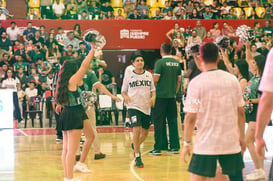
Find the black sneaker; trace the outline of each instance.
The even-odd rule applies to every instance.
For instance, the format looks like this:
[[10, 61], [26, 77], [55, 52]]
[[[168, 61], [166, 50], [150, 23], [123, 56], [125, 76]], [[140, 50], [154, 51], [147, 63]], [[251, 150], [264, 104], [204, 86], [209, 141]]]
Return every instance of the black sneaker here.
[[100, 153], [99, 154], [95, 154], [94, 158], [95, 160], [104, 159], [106, 156], [106, 154]]
[[175, 148], [171, 149], [169, 149], [168, 148], [167, 153], [172, 154], [179, 154], [179, 149]]
[[56, 141], [56, 143], [61, 143], [63, 141], [63, 137], [57, 136]]
[[156, 150], [154, 149], [150, 151], [149, 154], [156, 155], [157, 156], [161, 155], [161, 151], [160, 150]]
[[80, 159], [81, 155], [76, 155], [76, 160], [77, 162], [81, 160]]
[[135, 162], [135, 166], [139, 168], [143, 168], [144, 166], [143, 161], [142, 163], [141, 157], [136, 157]]
[[126, 121], [125, 120], [124, 127], [127, 128], [132, 128], [131, 122], [129, 121], [130, 122]]

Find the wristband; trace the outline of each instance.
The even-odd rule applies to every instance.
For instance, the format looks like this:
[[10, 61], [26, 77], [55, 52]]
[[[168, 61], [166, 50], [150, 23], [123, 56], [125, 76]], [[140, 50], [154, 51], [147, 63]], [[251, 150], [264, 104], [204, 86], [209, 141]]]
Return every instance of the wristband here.
[[183, 146], [190, 146], [191, 141], [184, 141], [183, 144]]

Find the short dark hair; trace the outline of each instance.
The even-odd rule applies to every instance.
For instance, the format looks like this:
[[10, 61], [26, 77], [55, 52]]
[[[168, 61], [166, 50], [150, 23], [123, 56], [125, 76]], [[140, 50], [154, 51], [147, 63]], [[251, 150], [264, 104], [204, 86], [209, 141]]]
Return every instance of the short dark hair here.
[[45, 28], [45, 27], [46, 26], [42, 25], [39, 27], [42, 28], [42, 27]]
[[27, 24], [32, 24], [32, 22], [27, 22]]
[[63, 28], [62, 27], [58, 27], [58, 30], [62, 30]]
[[142, 57], [144, 61], [144, 59], [143, 56], [139, 54], [137, 54], [133, 56], [132, 61], [133, 63], [138, 57]]
[[203, 61], [206, 63], [216, 63], [216, 62], [218, 58], [219, 50], [216, 44], [215, 44], [211, 42], [208, 42], [202, 45], [201, 46], [199, 51]]
[[17, 24], [13, 21], [9, 24], [13, 25], [11, 24]]
[[171, 53], [172, 47], [169, 43], [164, 43], [162, 44], [161, 45], [161, 49], [162, 49], [164, 53], [169, 54]]

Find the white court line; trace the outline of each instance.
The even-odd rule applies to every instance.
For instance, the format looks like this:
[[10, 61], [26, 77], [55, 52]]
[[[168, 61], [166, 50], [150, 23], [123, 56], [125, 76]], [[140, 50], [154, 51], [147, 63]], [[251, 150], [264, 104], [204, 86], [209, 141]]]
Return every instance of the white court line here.
[[25, 136], [28, 136], [28, 134], [27, 134], [23, 131], [20, 129], [16, 129]]
[[[133, 159], [131, 162], [130, 166], [130, 170], [133, 175], [140, 181], [145, 181], [135, 172], [134, 168], [134, 164], [135, 160]], [[147, 151], [141, 154], [142, 155], [143, 155], [147, 154], [150, 150]]]

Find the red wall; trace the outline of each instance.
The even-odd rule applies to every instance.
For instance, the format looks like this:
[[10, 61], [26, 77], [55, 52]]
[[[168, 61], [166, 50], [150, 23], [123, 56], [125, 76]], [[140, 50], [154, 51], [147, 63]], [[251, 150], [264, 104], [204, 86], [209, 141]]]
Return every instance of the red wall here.
[[[34, 26], [46, 25], [46, 31], [50, 31], [50, 28], [54, 28], [57, 33], [57, 27], [61, 26], [65, 30], [72, 30], [75, 24], [80, 24], [82, 30], [90, 29], [94, 29], [100, 32], [100, 34], [104, 35], [107, 42], [104, 49], [158, 49], [163, 42], [167, 42], [169, 41], [166, 36], [166, 34], [169, 30], [173, 28], [175, 22], [179, 23], [181, 27], [185, 28], [190, 25], [193, 28], [196, 24], [196, 20], [156, 20], [91, 20], [93, 21], [87, 20], [32, 20]], [[219, 22], [220, 30], [222, 27], [222, 22], [227, 21], [235, 30], [239, 26], [245, 24], [253, 28], [255, 20], [202, 20], [202, 26], [205, 26], [208, 31], [212, 26], [215, 21]], [[120, 30], [124, 30], [136, 33], [136, 34], [149, 33], [142, 38], [144, 39], [123, 38], [120, 37]], [[26, 27], [28, 20], [15, 20], [18, 27]], [[10, 26], [11, 19], [6, 21], [2, 21], [2, 26], [6, 28], [6, 27]], [[256, 20], [260, 22], [262, 27], [266, 20]]]

